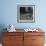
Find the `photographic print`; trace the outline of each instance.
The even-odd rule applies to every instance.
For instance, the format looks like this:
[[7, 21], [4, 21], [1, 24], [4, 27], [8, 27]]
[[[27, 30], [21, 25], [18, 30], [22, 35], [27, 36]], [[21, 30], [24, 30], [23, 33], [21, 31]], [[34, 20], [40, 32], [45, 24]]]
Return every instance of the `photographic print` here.
[[17, 21], [20, 22], [33, 22], [31, 23], [35, 22], [35, 5], [18, 5], [17, 8]]

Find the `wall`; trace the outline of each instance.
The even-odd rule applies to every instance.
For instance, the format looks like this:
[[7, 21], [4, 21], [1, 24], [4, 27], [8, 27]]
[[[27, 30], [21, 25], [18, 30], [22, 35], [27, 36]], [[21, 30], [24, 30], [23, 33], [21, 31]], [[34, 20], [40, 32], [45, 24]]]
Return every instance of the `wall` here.
[[[1, 8], [0, 21], [0, 26], [2, 24], [6, 26], [10, 24], [12, 24], [17, 28], [28, 28], [31, 27], [29, 28], [34, 27], [41, 27], [46, 28], [46, 20], [45, 22], [46, 18], [46, 7], [45, 3], [46, 5], [46, 0], [38, 0], [40, 1], [36, 0], [2, 0], [0, 1], [1, 3]], [[17, 5], [35, 5], [35, 23], [18, 23], [17, 20]]]

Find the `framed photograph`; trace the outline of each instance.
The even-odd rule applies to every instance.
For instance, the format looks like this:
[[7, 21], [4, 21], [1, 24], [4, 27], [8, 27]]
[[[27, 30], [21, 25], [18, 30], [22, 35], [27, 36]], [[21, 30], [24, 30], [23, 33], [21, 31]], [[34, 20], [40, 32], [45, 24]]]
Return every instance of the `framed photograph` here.
[[35, 5], [17, 5], [17, 21], [23, 23], [31, 23], [35, 22]]

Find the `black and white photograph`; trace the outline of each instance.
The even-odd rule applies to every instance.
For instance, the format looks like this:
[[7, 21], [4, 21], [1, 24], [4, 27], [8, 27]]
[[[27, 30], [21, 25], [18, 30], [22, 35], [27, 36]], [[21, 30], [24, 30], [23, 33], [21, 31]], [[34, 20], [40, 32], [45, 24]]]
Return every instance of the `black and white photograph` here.
[[18, 5], [17, 10], [17, 14], [18, 18], [17, 16], [18, 22], [34, 22], [35, 20], [35, 5]]

